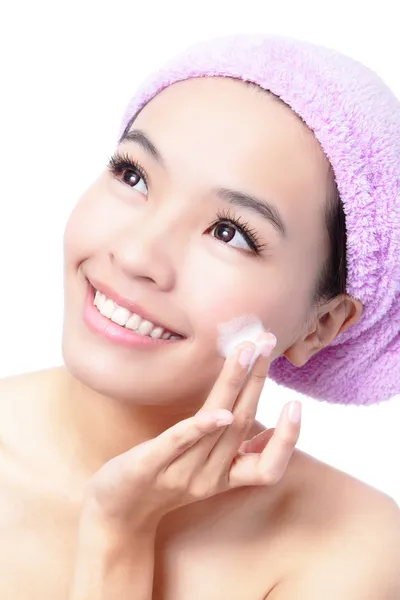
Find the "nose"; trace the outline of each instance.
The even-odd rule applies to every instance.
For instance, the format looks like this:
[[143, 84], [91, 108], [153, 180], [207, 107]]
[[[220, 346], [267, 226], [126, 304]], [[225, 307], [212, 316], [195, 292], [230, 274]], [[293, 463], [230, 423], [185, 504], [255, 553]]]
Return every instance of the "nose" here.
[[173, 224], [168, 222], [165, 214], [160, 211], [158, 215], [154, 212], [142, 219], [134, 225], [130, 224], [119, 230], [113, 239], [108, 253], [114, 269], [118, 269], [127, 278], [133, 280], [140, 280], [154, 286], [163, 291], [169, 291], [174, 285], [176, 274], [176, 264], [177, 250], [172, 230]]

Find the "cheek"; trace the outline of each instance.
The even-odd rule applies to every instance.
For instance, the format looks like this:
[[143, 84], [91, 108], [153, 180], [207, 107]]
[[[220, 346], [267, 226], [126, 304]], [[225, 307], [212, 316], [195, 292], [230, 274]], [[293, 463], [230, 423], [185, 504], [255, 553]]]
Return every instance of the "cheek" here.
[[188, 256], [181, 268], [180, 293], [185, 300], [184, 310], [192, 322], [195, 335], [208, 345], [216, 343], [219, 324], [230, 320], [235, 317], [245, 314], [253, 314], [262, 319], [268, 314], [268, 294], [266, 289], [257, 284], [262, 276], [263, 266], [252, 264], [252, 258], [241, 261], [235, 257], [235, 250], [231, 249], [232, 255], [228, 255], [229, 249], [226, 249], [226, 256], [222, 254], [217, 256], [204, 250], [197, 252]]
[[99, 182], [95, 182], [79, 199], [68, 220], [64, 231], [63, 244], [65, 262], [77, 265], [106, 246], [111, 232], [126, 221], [126, 215], [121, 213], [118, 209], [118, 204]]
[[65, 227], [63, 239], [64, 257], [66, 262], [75, 262], [80, 255], [85, 254], [85, 246], [90, 246], [90, 238], [93, 234], [96, 228], [90, 226], [93, 222], [94, 192], [94, 184], [89, 189], [84, 192], [77, 202], [69, 217]]
[[283, 351], [304, 317], [304, 303], [296, 292], [297, 285], [286, 280], [284, 269], [277, 269], [267, 264], [253, 263], [249, 258], [249, 264], [238, 267], [238, 261], [230, 263], [202, 252], [202, 255], [188, 257], [182, 268], [181, 291], [185, 301], [184, 309], [192, 322], [195, 335], [209, 351], [216, 347], [219, 325], [242, 315], [253, 315], [260, 319], [266, 329], [271, 331], [278, 339], [277, 352]]

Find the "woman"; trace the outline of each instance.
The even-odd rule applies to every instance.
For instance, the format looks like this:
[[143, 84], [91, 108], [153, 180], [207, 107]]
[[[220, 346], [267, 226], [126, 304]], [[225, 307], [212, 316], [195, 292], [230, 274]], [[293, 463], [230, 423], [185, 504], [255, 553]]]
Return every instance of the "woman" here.
[[[2, 533], [0, 592], [1, 599], [174, 599], [364, 600], [395, 599], [399, 596], [398, 556], [400, 542], [398, 506], [384, 494], [294, 448], [300, 432], [299, 402], [285, 406], [276, 428], [268, 430], [254, 419], [266, 376], [318, 399], [342, 403], [372, 404], [399, 392], [399, 222], [398, 218], [400, 105], [376, 75], [358, 63], [329, 50], [285, 38], [238, 36], [197, 45], [148, 80], [126, 109], [116, 150], [105, 169], [80, 199], [67, 224], [64, 241], [65, 309], [62, 367], [3, 380], [1, 425]], [[221, 326], [245, 315], [255, 315], [265, 329], [256, 340], [241, 342], [225, 362], [218, 349]]]

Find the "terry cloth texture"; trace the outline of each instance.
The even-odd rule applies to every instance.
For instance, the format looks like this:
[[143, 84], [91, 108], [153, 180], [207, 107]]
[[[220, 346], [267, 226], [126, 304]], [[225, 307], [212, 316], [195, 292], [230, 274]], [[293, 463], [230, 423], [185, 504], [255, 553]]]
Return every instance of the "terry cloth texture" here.
[[333, 403], [367, 405], [380, 402], [400, 393], [400, 209], [400, 102], [378, 75], [359, 62], [331, 49], [295, 39], [269, 35], [236, 35], [196, 44], [168, 62], [146, 80], [128, 104], [121, 123], [120, 136], [135, 115], [160, 91], [173, 83], [195, 77], [225, 76], [253, 82], [277, 95], [297, 113], [314, 133], [332, 165], [346, 217], [347, 243], [348, 294], [362, 301], [364, 308], [362, 318], [301, 367], [295, 367], [283, 355], [272, 363], [269, 376], [278, 383], [316, 399]]

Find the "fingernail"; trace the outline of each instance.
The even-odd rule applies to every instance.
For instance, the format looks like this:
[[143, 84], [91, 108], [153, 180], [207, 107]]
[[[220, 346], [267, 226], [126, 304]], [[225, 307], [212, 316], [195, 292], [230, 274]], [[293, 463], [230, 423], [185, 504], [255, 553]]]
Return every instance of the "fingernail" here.
[[302, 406], [300, 402], [296, 401], [293, 402], [289, 404], [288, 415], [289, 419], [291, 422], [296, 424], [300, 422], [301, 416], [301, 412]]
[[267, 357], [270, 356], [270, 355], [275, 347], [277, 342], [277, 340], [275, 336], [271, 335], [268, 339], [269, 340], [262, 341], [259, 346], [261, 356]]
[[255, 352], [255, 347], [254, 345], [251, 347], [247, 347], [243, 350], [240, 353], [239, 358], [239, 362], [242, 367], [248, 367], [250, 364]]
[[221, 418], [216, 421], [216, 426], [223, 426], [230, 425], [233, 421], [233, 417], [231, 418]]
[[234, 418], [233, 413], [225, 409], [221, 409], [216, 411], [200, 411], [196, 416], [196, 420], [203, 422], [207, 425], [227, 425], [231, 423]]
[[228, 425], [232, 423], [234, 419], [234, 415], [230, 411], [224, 410], [222, 413], [222, 411], [216, 415], [216, 420], [215, 422], [217, 426], [221, 426]]

